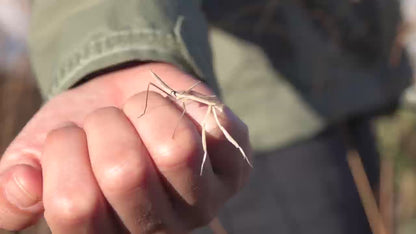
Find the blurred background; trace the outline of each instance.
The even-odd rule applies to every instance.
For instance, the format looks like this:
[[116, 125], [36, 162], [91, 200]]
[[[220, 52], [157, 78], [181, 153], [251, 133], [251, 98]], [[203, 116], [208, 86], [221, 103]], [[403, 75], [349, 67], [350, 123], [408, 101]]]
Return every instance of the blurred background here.
[[[381, 167], [380, 192], [378, 199], [381, 213], [388, 230], [395, 234], [407, 234], [416, 233], [416, 88], [413, 84], [403, 95], [401, 106], [395, 114], [379, 117], [375, 124], [379, 144], [378, 149], [382, 156]], [[4, 151], [7, 146], [19, 131], [41, 105], [42, 101], [30, 68], [26, 44], [26, 39], [30, 15], [30, 1], [22, 0], [0, 0], [0, 130], [0, 152]], [[394, 62], [395, 54], [408, 53], [411, 59], [413, 68], [416, 69], [416, 0], [401, 0], [402, 24], [397, 33], [395, 46], [392, 50], [392, 62]]]

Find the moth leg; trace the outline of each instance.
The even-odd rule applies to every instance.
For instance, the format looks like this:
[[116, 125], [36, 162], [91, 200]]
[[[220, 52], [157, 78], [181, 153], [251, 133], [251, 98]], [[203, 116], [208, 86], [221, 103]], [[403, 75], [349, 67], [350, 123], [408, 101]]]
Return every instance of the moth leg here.
[[148, 101], [149, 93], [150, 86], [152, 86], [158, 89], [169, 96], [171, 95], [169, 94], [164, 90], [156, 85], [154, 83], [150, 82], [147, 87], [146, 94], [145, 102], [145, 106], [143, 112], [136, 118], [141, 118], [145, 113], [147, 109], [148, 105]]
[[198, 81], [196, 82], [187, 89], [186, 90], [185, 92], [189, 92], [194, 88], [203, 82], [200, 81]]
[[182, 103], [183, 110], [176, 124], [172, 135], [172, 139], [173, 139], [178, 126], [179, 126], [179, 124], [181, 120], [184, 116], [186, 112], [186, 108], [185, 103], [183, 100]]
[[201, 137], [203, 149], [204, 153], [202, 163], [201, 162], [200, 175], [202, 176], [204, 164], [205, 164], [207, 156], [207, 152], [206, 135], [206, 122], [207, 118], [210, 113], [212, 109], [212, 106], [208, 106], [208, 108], [202, 123], [202, 130]]
[[253, 167], [252, 163], [249, 160], [244, 151], [234, 138], [230, 135], [226, 129], [221, 125], [216, 112], [215, 108], [212, 108], [212, 111], [216, 122], [218, 126], [223, 133], [227, 140], [237, 148], [239, 149], [244, 158], [251, 167]]

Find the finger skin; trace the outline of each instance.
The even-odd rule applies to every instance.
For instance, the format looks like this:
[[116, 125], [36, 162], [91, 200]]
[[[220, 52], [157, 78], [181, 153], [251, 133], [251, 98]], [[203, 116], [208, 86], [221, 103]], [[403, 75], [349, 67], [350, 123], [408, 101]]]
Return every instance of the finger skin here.
[[104, 198], [101, 193], [92, 172], [89, 161], [86, 138], [84, 131], [80, 128], [73, 125], [54, 130], [49, 133], [45, 143], [45, 148], [42, 157], [43, 183], [43, 195], [45, 211], [45, 217], [53, 233], [116, 233], [116, 225], [112, 220]]
[[162, 231], [173, 231], [180, 234], [183, 230], [174, 214], [172, 206], [153, 165], [146, 148], [142, 143], [134, 127], [120, 109], [113, 107], [108, 107], [97, 110], [88, 116], [85, 121], [84, 128], [87, 134], [89, 150], [93, 169], [100, 187], [104, 195], [124, 224], [131, 233], [152, 233]]
[[8, 230], [20, 230], [36, 222], [43, 212], [43, 205], [41, 201], [42, 197], [42, 177], [41, 170], [28, 165], [21, 164], [23, 165], [16, 165], [3, 172], [0, 176], [1, 191], [0, 194], [0, 228]]
[[224, 201], [223, 190], [220, 182], [212, 170], [209, 161], [207, 161], [203, 175], [200, 175], [200, 168], [202, 160], [203, 152], [201, 141], [201, 136], [192, 121], [185, 115], [181, 118], [182, 110], [179, 110], [176, 104], [158, 94], [153, 92], [149, 92], [148, 104], [149, 108], [145, 114], [139, 118], [137, 117], [139, 112], [144, 108], [146, 92], [142, 92], [128, 100], [123, 109], [139, 133], [151, 156], [155, 165], [162, 176], [169, 192], [173, 195], [173, 201], [177, 214], [181, 217], [180, 219], [190, 227], [200, 226], [209, 222], [215, 215], [220, 205]]

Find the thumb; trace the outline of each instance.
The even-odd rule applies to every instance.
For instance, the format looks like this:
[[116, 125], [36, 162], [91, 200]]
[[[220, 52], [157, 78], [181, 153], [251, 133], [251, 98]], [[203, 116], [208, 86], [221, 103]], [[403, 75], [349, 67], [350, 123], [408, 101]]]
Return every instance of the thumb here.
[[18, 164], [0, 172], [0, 228], [8, 230], [20, 230], [36, 222], [43, 212], [42, 195], [42, 175], [41, 169], [30, 165]]
[[43, 213], [43, 209], [42, 197], [43, 189], [42, 168], [40, 164], [40, 160], [44, 139], [49, 129], [57, 125], [56, 121], [48, 121], [48, 113], [38, 114], [32, 118], [10, 144], [2, 156], [0, 163], [0, 229], [13, 230], [21, 230], [35, 223]]

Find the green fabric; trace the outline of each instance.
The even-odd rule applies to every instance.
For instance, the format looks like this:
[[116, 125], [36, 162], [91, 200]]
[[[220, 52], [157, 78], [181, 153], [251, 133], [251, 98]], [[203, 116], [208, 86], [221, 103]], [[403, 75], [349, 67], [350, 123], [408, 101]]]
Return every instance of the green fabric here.
[[45, 0], [34, 1], [31, 30], [29, 41], [33, 66], [44, 98], [49, 98], [72, 86], [85, 76], [103, 68], [132, 60], [143, 61], [162, 61], [172, 63], [206, 81], [215, 88], [215, 80], [213, 76], [210, 51], [207, 39], [207, 29], [206, 24], [197, 2], [182, 0], [128, 0], [124, 1], [102, 0], [75, 0], [67, 1]]
[[210, 39], [212, 44], [215, 70], [218, 80], [224, 102], [248, 125], [250, 134], [250, 140], [255, 150], [260, 151], [267, 151], [311, 136], [321, 130], [325, 125], [325, 121], [306, 104], [292, 86], [288, 83], [284, 77], [275, 70], [268, 60], [264, 52], [257, 46], [239, 39], [221, 30], [213, 28], [210, 34]]

